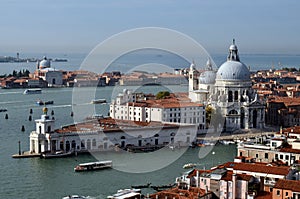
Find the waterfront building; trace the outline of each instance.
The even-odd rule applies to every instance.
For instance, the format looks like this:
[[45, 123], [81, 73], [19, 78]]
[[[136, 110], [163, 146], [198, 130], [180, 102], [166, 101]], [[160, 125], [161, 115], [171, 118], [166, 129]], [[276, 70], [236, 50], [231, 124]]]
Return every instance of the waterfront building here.
[[210, 61], [207, 62], [207, 70], [198, 77], [194, 63], [191, 64], [189, 74], [189, 96], [193, 102], [202, 103], [215, 109], [219, 109], [222, 116], [224, 118], [223, 131], [230, 132], [241, 129], [264, 128], [264, 123], [265, 111], [264, 104], [252, 88], [252, 83], [250, 77], [250, 72], [246, 65], [240, 61], [237, 47], [234, 42], [229, 48], [229, 54], [226, 62], [221, 65], [217, 72], [212, 69]]
[[40, 119], [35, 120], [36, 124], [36, 130], [32, 131], [30, 135], [30, 153], [41, 153], [61, 151], [68, 152], [82, 152], [105, 151], [114, 150], [118, 148], [135, 150], [136, 149], [157, 149], [167, 145], [171, 145], [177, 147], [190, 146], [194, 138], [195, 125], [189, 124], [182, 125], [174, 124], [166, 124], [158, 122], [141, 122], [125, 120], [117, 120], [110, 118], [97, 118], [70, 125], [66, 125], [59, 129], [54, 129], [55, 125], [55, 120], [51, 119], [49, 115], [47, 115], [47, 108], [44, 108], [44, 113]]
[[110, 116], [115, 119], [124, 120], [147, 122], [160, 122], [164, 123], [185, 124], [192, 124], [196, 125], [198, 130], [197, 133], [204, 133], [205, 127], [206, 118], [205, 113], [205, 108], [203, 104], [196, 103], [192, 102], [185, 93], [172, 94], [163, 99], [155, 99], [154, 97], [150, 99], [142, 98], [139, 93], [134, 93], [130, 90], [124, 89], [123, 92], [118, 95], [115, 100], [112, 100], [110, 107]]

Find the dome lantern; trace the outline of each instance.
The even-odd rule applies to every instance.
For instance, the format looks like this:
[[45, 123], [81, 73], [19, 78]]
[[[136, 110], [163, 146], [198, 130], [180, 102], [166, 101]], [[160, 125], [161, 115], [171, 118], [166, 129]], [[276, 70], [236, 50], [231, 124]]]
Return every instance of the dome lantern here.
[[235, 39], [233, 39], [233, 43], [229, 48], [229, 54], [227, 58], [227, 61], [240, 61], [238, 53], [238, 49], [236, 45], [235, 44]]

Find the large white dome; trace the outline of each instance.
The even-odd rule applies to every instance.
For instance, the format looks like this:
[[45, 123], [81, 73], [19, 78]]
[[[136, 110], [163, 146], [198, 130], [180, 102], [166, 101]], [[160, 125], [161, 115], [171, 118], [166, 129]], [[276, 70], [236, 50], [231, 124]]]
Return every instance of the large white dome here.
[[218, 70], [216, 80], [232, 80], [249, 81], [250, 79], [250, 72], [246, 65], [239, 61], [226, 61], [226, 62], [222, 64]]

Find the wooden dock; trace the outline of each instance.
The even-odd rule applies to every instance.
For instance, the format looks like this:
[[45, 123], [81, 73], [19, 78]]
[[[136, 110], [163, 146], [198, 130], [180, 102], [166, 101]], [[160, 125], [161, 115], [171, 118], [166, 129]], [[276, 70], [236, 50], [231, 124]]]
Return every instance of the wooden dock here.
[[16, 154], [12, 155], [12, 158], [28, 158], [39, 157], [42, 155], [38, 153], [30, 153], [29, 151], [25, 151], [27, 152], [24, 152], [20, 154]]

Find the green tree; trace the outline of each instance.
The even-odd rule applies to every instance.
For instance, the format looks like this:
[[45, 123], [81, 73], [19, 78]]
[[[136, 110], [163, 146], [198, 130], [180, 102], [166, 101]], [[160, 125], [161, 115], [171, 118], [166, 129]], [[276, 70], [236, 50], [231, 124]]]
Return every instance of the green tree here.
[[156, 99], [163, 99], [168, 96], [170, 96], [170, 92], [168, 91], [161, 91], [156, 94]]
[[210, 125], [211, 121], [212, 114], [214, 113], [214, 110], [212, 106], [208, 105], [207, 105], [205, 109], [206, 113], [206, 123], [207, 127]]

